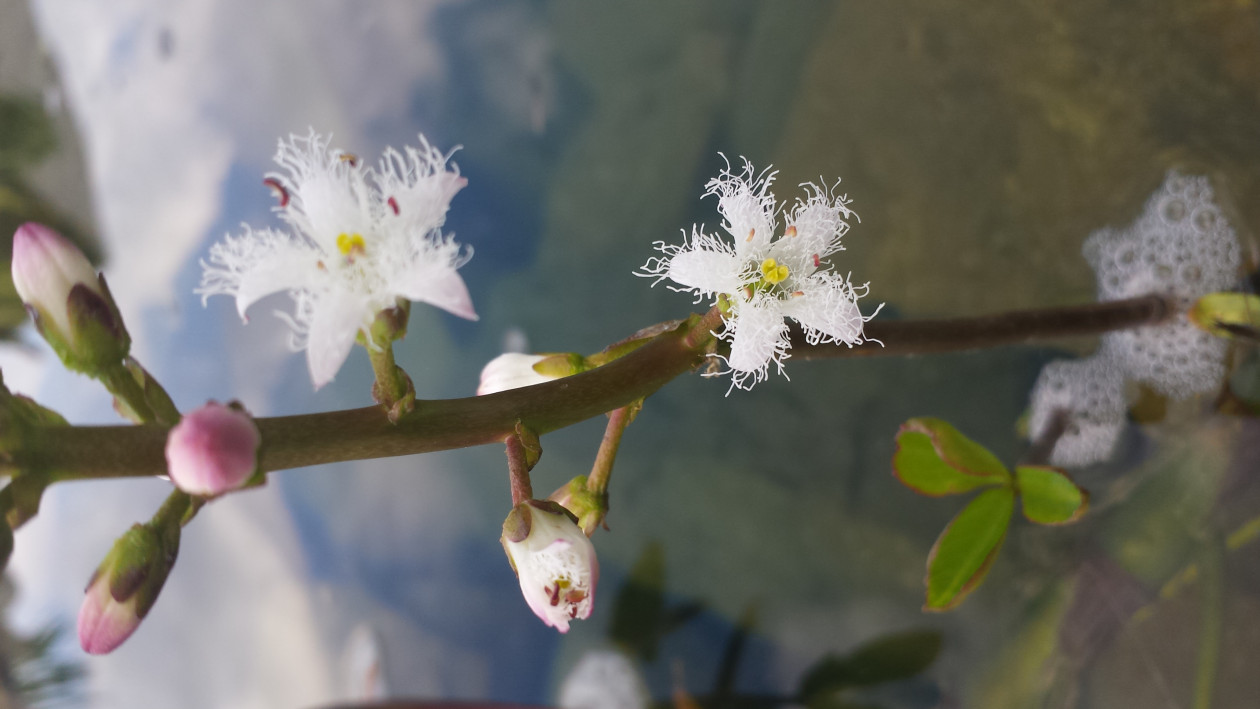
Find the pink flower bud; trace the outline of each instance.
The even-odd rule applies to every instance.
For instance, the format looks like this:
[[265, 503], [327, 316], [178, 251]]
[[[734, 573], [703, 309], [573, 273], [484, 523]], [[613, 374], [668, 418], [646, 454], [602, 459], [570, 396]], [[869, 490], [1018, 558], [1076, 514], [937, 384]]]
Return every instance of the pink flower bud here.
[[502, 539], [503, 546], [517, 574], [523, 595], [531, 610], [545, 623], [564, 633], [568, 631], [571, 620], [588, 618], [592, 610], [596, 585], [598, 578], [598, 564], [593, 545], [565, 509], [550, 501], [529, 500], [518, 504], [505, 520]]
[[213, 401], [187, 415], [171, 430], [167, 440], [166, 455], [170, 479], [182, 490], [193, 495], [214, 496], [239, 488], [252, 477], [256, 469], [260, 435], [249, 414]]
[[78, 633], [81, 646], [89, 654], [106, 654], [122, 644], [137, 628], [154, 604], [177, 557], [180, 533], [179, 521], [176, 517], [164, 523], [136, 524], [117, 540], [89, 582], [78, 618]]
[[77, 630], [81, 647], [86, 653], [99, 655], [109, 653], [124, 642], [139, 626], [141, 619], [136, 610], [137, 597], [133, 596], [123, 602], [116, 601], [110, 593], [110, 574], [98, 573], [88, 588], [79, 613]]
[[31, 221], [20, 226], [14, 234], [12, 263], [12, 275], [16, 291], [24, 303], [40, 311], [42, 316], [49, 319], [62, 338], [68, 338], [71, 331], [67, 303], [71, 290], [77, 285], [84, 285], [100, 296], [101, 290], [96, 271], [77, 247], [51, 228]]

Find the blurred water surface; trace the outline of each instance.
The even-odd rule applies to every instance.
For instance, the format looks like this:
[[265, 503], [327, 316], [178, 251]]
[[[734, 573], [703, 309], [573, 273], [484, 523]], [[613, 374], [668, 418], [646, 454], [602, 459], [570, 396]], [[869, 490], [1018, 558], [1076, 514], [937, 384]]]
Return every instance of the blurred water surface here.
[[[226, 298], [202, 305], [193, 293], [207, 247], [243, 222], [270, 226], [272, 196], [260, 181], [278, 137], [314, 128], [335, 133], [334, 145], [369, 158], [423, 134], [455, 155], [470, 185], [455, 198], [446, 227], [477, 252], [463, 271], [482, 319], [471, 324], [419, 306], [397, 356], [424, 398], [470, 396], [481, 365], [522, 332], [536, 351], [593, 352], [643, 326], [690, 312], [689, 299], [631, 275], [660, 239], [677, 241], [693, 223], [718, 224], [714, 201], [698, 198], [727, 155], [779, 168], [778, 197], [794, 200], [796, 183], [839, 177], [860, 217], [836, 260], [894, 317], [933, 317], [1092, 301], [1094, 279], [1079, 250], [1091, 230], [1128, 224], [1170, 167], [1212, 176], [1247, 250], [1260, 210], [1260, 12], [1250, 0], [934, 2], [489, 2], [117, 2], [0, 0], [0, 92], [61, 127], [52, 159], [0, 144], [0, 178], [47, 173], [52, 160], [79, 167], [29, 181], [31, 197], [0, 212], [14, 223], [48, 213], [101, 241], [105, 271], [130, 323], [138, 354], [184, 407], [237, 397], [258, 415], [367, 405], [371, 369], [358, 351], [329, 388], [312, 393], [303, 358], [286, 351], [286, 331], [262, 303], [243, 326]], [[1161, 423], [1131, 426], [1112, 462], [1079, 473], [1096, 509], [1072, 528], [1014, 527], [985, 587], [947, 616], [921, 613], [925, 554], [962, 501], [916, 497], [888, 474], [898, 424], [914, 415], [942, 416], [1010, 462], [1023, 450], [1016, 426], [1039, 368], [1062, 350], [1015, 348], [933, 358], [789, 364], [790, 375], [723, 398], [726, 383], [687, 376], [651, 398], [627, 434], [611, 486], [610, 532], [596, 535], [603, 573], [595, 616], [559, 637], [529, 614], [497, 541], [509, 500], [501, 449], [488, 448], [277, 473], [267, 488], [215, 502], [187, 529], [178, 566], [144, 627], [116, 654], [88, 662], [83, 706], [310, 707], [385, 686], [391, 695], [546, 703], [582, 653], [632, 638], [653, 696], [712, 690], [732, 634], [744, 633], [732, 692], [788, 695], [815, 660], [891, 633], [926, 627], [943, 632], [942, 654], [920, 679], [868, 690], [864, 701], [881, 707], [1192, 707], [1203, 616], [1224, 617], [1214, 707], [1260, 704], [1260, 679], [1250, 668], [1260, 604], [1256, 545], [1239, 544], [1224, 555], [1220, 602], [1207, 603], [1194, 579], [1163, 599], [1159, 589], [1204, 557], [1205, 540], [1228, 534], [1258, 514], [1255, 423], [1210, 412], [1212, 396], [1172, 406]], [[164, 496], [160, 481], [56, 487], [16, 544], [14, 626], [73, 621], [82, 584], [115, 537]], [[107, 397], [90, 381], [59, 371], [27, 331], [4, 357], [5, 381], [81, 423], [113, 421]], [[546, 491], [589, 469], [602, 427], [597, 420], [546, 437], [534, 489]], [[659, 634], [660, 605], [691, 610]], [[622, 593], [636, 568], [642, 604]], [[1066, 353], [1088, 353], [1094, 342], [1064, 342]]]

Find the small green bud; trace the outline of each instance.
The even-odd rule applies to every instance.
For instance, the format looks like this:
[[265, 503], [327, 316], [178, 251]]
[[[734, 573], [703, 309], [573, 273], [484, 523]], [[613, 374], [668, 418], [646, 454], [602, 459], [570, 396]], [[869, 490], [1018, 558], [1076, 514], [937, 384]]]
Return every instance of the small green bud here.
[[587, 485], [588, 476], [583, 475], [576, 477], [547, 498], [559, 504], [575, 517], [579, 527], [589, 537], [601, 526], [606, 526], [604, 521], [608, 508], [608, 500], [607, 493], [600, 494], [590, 490]]

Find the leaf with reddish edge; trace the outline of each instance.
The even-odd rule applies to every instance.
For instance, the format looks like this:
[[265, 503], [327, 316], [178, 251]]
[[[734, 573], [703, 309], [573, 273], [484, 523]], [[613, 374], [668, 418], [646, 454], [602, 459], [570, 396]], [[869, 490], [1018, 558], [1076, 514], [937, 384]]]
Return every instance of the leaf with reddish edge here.
[[1074, 523], [1088, 510], [1089, 493], [1079, 486], [1062, 470], [1046, 466], [1018, 466], [1016, 470], [1016, 485], [1021, 498], [1024, 516], [1032, 522], [1045, 525], [1060, 525]]
[[893, 459], [893, 474], [906, 486], [923, 495], [935, 497], [966, 492], [980, 487], [1009, 484], [1011, 475], [1004, 465], [987, 449], [964, 436], [946, 421], [933, 418], [913, 418], [902, 425], [897, 437], [898, 447]]
[[945, 611], [956, 607], [972, 591], [979, 586], [995, 559], [1005, 537], [1014, 505], [1014, 490], [1010, 485], [980, 493], [954, 518], [938, 538], [928, 557], [926, 582], [927, 588], [925, 611]]

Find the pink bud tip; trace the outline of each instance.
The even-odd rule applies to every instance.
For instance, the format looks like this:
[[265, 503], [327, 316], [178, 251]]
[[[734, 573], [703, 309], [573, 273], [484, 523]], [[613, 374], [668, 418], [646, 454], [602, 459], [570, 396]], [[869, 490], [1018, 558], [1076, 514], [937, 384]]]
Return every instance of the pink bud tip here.
[[15, 288], [24, 303], [46, 311], [63, 331], [67, 325], [66, 300], [74, 285], [83, 284], [99, 293], [98, 279], [95, 270], [77, 247], [54, 230], [41, 224], [27, 221], [14, 232], [12, 260], [12, 275]]
[[109, 653], [119, 646], [138, 628], [141, 619], [135, 613], [133, 600], [121, 603], [114, 600], [109, 592], [108, 574], [101, 574], [87, 591], [79, 613], [77, 627], [80, 644], [85, 652], [96, 655]]
[[248, 414], [213, 401], [187, 415], [171, 431], [168, 437], [166, 449], [169, 477], [180, 489], [193, 495], [214, 496], [239, 488], [252, 476], [256, 468], [260, 434]]

